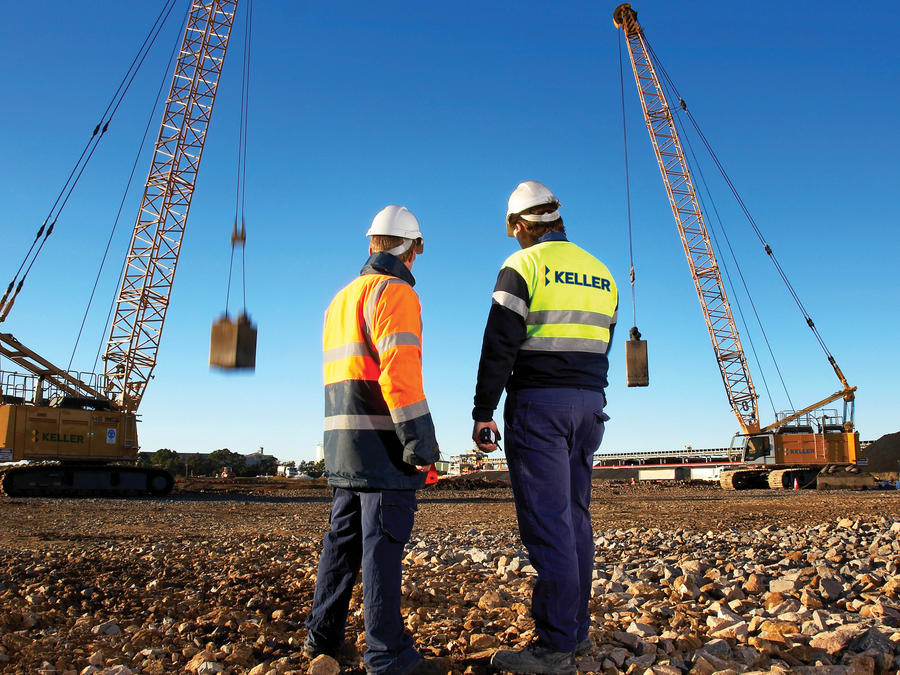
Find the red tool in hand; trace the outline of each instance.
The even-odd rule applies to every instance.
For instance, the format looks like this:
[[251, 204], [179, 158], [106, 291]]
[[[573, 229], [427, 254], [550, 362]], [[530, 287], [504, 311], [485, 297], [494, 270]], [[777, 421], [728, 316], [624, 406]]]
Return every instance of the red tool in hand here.
[[438, 482], [438, 475], [435, 464], [431, 464], [428, 468], [425, 484], [428, 485], [434, 484]]

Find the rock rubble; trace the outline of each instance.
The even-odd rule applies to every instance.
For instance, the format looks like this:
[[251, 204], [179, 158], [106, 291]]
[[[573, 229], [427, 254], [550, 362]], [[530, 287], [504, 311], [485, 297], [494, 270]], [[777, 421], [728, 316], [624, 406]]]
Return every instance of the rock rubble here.
[[[167, 673], [281, 675], [288, 673], [336, 673], [341, 666], [325, 656], [312, 661], [301, 654], [322, 535], [327, 523], [327, 498], [303, 501], [163, 502], [0, 500], [0, 639], [0, 673], [50, 673], [118, 675]], [[710, 515], [703, 523], [635, 525], [632, 518], [615, 518], [616, 501], [595, 500], [596, 559], [590, 604], [594, 650], [578, 661], [580, 672], [656, 675], [751, 673], [885, 673], [900, 671], [900, 494], [856, 510], [841, 505], [842, 516], [809, 510], [790, 523], [769, 524], [764, 510], [749, 518], [744, 507], [730, 512], [727, 498], [719, 505], [698, 505], [696, 492], [683, 490], [675, 501], [681, 509], [709, 509]], [[508, 490], [485, 496], [453, 494], [424, 501], [404, 560], [404, 620], [436, 673], [484, 673], [495, 648], [524, 646], [534, 635], [528, 605], [535, 573], [518, 538]], [[347, 634], [363, 652], [361, 588], [355, 587]], [[839, 505], [848, 498], [838, 492], [832, 499]], [[363, 672], [360, 664], [343, 672]]]

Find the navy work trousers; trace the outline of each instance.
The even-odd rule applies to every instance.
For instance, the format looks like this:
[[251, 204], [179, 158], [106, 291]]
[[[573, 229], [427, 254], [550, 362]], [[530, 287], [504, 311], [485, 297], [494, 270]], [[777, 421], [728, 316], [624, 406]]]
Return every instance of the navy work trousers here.
[[366, 671], [370, 673], [389, 673], [406, 672], [421, 659], [414, 648], [412, 637], [406, 632], [400, 612], [401, 590], [401, 564], [404, 546], [411, 534], [416, 506], [415, 490], [389, 490], [373, 491], [333, 488], [333, 502], [330, 520], [330, 530], [326, 533], [319, 563], [313, 607], [306, 623], [309, 632], [307, 640], [316, 650], [335, 654], [343, 642], [350, 599], [360, 568], [362, 568], [364, 617], [367, 649], [365, 656]]
[[532, 597], [532, 613], [539, 642], [554, 651], [573, 652], [577, 644], [588, 636], [590, 617], [588, 611], [594, 556], [593, 537], [589, 511], [593, 457], [601, 442], [607, 417], [603, 411], [605, 399], [601, 392], [566, 388], [534, 388], [508, 392], [504, 411], [506, 453], [521, 538], [528, 551], [530, 561], [538, 574]]

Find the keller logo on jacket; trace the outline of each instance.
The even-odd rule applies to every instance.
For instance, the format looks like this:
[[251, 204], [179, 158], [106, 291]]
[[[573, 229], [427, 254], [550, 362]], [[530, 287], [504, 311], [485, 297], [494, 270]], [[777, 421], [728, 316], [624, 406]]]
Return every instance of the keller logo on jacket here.
[[605, 278], [581, 273], [562, 270], [552, 270], [545, 264], [545, 276], [544, 274], [545, 287], [551, 283], [560, 283], [588, 287], [611, 292], [611, 285], [610, 280]]

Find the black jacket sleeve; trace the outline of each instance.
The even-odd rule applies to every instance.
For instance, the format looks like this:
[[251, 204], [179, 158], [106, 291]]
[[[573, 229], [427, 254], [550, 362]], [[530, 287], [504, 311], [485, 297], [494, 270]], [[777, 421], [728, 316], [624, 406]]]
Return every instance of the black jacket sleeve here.
[[519, 273], [505, 266], [500, 272], [495, 286], [492, 304], [485, 329], [477, 379], [472, 417], [475, 421], [486, 422], [491, 420], [503, 390], [512, 371], [519, 348], [526, 338], [526, 318], [530, 299], [526, 282]]

